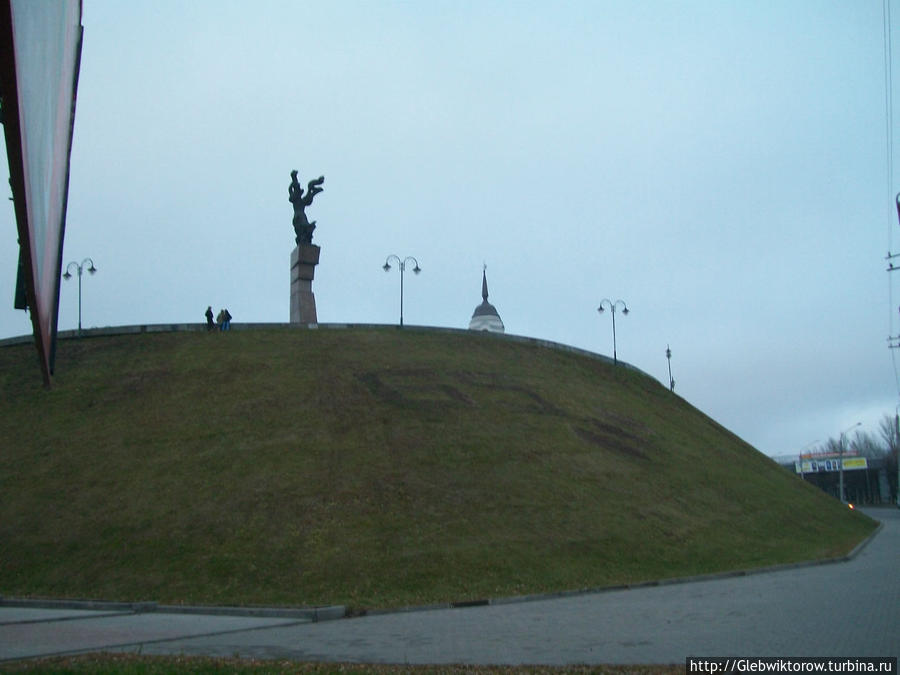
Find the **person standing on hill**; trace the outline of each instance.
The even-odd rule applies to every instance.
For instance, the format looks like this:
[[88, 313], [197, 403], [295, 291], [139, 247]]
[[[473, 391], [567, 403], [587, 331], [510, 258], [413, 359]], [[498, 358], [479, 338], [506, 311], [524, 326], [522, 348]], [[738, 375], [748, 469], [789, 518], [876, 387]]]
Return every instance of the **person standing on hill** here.
[[224, 312], [223, 319], [224, 319], [223, 324], [223, 330], [228, 331], [230, 330], [230, 325], [232, 318], [232, 316], [226, 308], [222, 311]]
[[219, 313], [216, 316], [216, 324], [220, 332], [224, 330], [224, 309], [220, 309]]
[[207, 311], [206, 309], [205, 315], [207, 322], [207, 330], [211, 331], [215, 330], [214, 318], [211, 306], [208, 306]]

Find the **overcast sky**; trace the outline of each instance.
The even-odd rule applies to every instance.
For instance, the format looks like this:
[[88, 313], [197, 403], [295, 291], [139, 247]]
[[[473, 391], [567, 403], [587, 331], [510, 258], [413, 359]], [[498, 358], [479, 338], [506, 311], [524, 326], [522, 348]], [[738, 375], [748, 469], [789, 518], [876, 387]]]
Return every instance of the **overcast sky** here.
[[[280, 2], [131, 0], [83, 0], [84, 43], [73, 146], [64, 264], [91, 256], [100, 272], [83, 280], [84, 327], [202, 321], [206, 306], [228, 307], [237, 322], [289, 321], [289, 261], [294, 239], [287, 188], [294, 168], [302, 184], [324, 173], [324, 191], [307, 210], [322, 252], [313, 287], [320, 322], [397, 323], [400, 274], [381, 270], [387, 254], [414, 255], [424, 271], [405, 277], [405, 323], [465, 328], [480, 299], [482, 265], [486, 262], [490, 296], [510, 333], [546, 339], [612, 355], [612, 317], [596, 312], [602, 298], [625, 300], [632, 313], [616, 317], [618, 356], [667, 384], [665, 349], [670, 344], [677, 393], [768, 455], [789, 454], [861, 421], [868, 432], [898, 405], [898, 371], [886, 338], [898, 333], [899, 278], [885, 272], [887, 251], [900, 249], [888, 129], [883, 0], [525, 2], [478, 0]], [[17, 250], [12, 202], [3, 201], [0, 338], [30, 333], [28, 315], [12, 308]], [[77, 327], [77, 282], [62, 285], [59, 329]]]

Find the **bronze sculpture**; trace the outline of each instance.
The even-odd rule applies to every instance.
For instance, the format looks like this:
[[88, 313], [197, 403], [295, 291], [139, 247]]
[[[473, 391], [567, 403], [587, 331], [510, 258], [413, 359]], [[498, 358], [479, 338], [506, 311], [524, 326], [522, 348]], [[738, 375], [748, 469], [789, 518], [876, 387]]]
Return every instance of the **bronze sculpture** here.
[[297, 179], [298, 170], [292, 170], [291, 175], [291, 182], [289, 186], [289, 200], [292, 204], [294, 209], [293, 225], [296, 233], [296, 241], [298, 245], [312, 243], [312, 235], [315, 228], [315, 221], [310, 222], [305, 213], [305, 208], [312, 204], [313, 197], [324, 190], [321, 186], [324, 181], [324, 175], [308, 182], [307, 189], [305, 194]]

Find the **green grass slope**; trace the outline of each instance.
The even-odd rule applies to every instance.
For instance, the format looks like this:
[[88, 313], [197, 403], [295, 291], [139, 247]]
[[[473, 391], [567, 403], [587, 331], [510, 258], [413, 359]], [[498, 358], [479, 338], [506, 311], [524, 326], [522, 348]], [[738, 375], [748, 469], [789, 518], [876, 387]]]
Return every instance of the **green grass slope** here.
[[788, 473], [655, 381], [635, 371], [569, 352], [484, 335], [373, 329], [148, 334], [60, 341], [53, 389], [41, 387], [31, 344], [0, 349], [0, 594], [218, 604], [347, 604], [361, 609], [591, 587], [842, 555], [873, 529], [873, 523]]

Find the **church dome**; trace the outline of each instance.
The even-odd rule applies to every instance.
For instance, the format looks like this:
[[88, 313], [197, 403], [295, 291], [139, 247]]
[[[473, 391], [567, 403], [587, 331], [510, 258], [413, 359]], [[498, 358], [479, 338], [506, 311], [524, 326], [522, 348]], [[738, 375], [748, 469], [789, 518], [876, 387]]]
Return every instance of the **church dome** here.
[[486, 277], [486, 270], [483, 271], [482, 295], [483, 300], [481, 304], [476, 307], [469, 324], [469, 329], [473, 330], [504, 333], [505, 329], [504, 325], [495, 307], [488, 302], [488, 293]]

